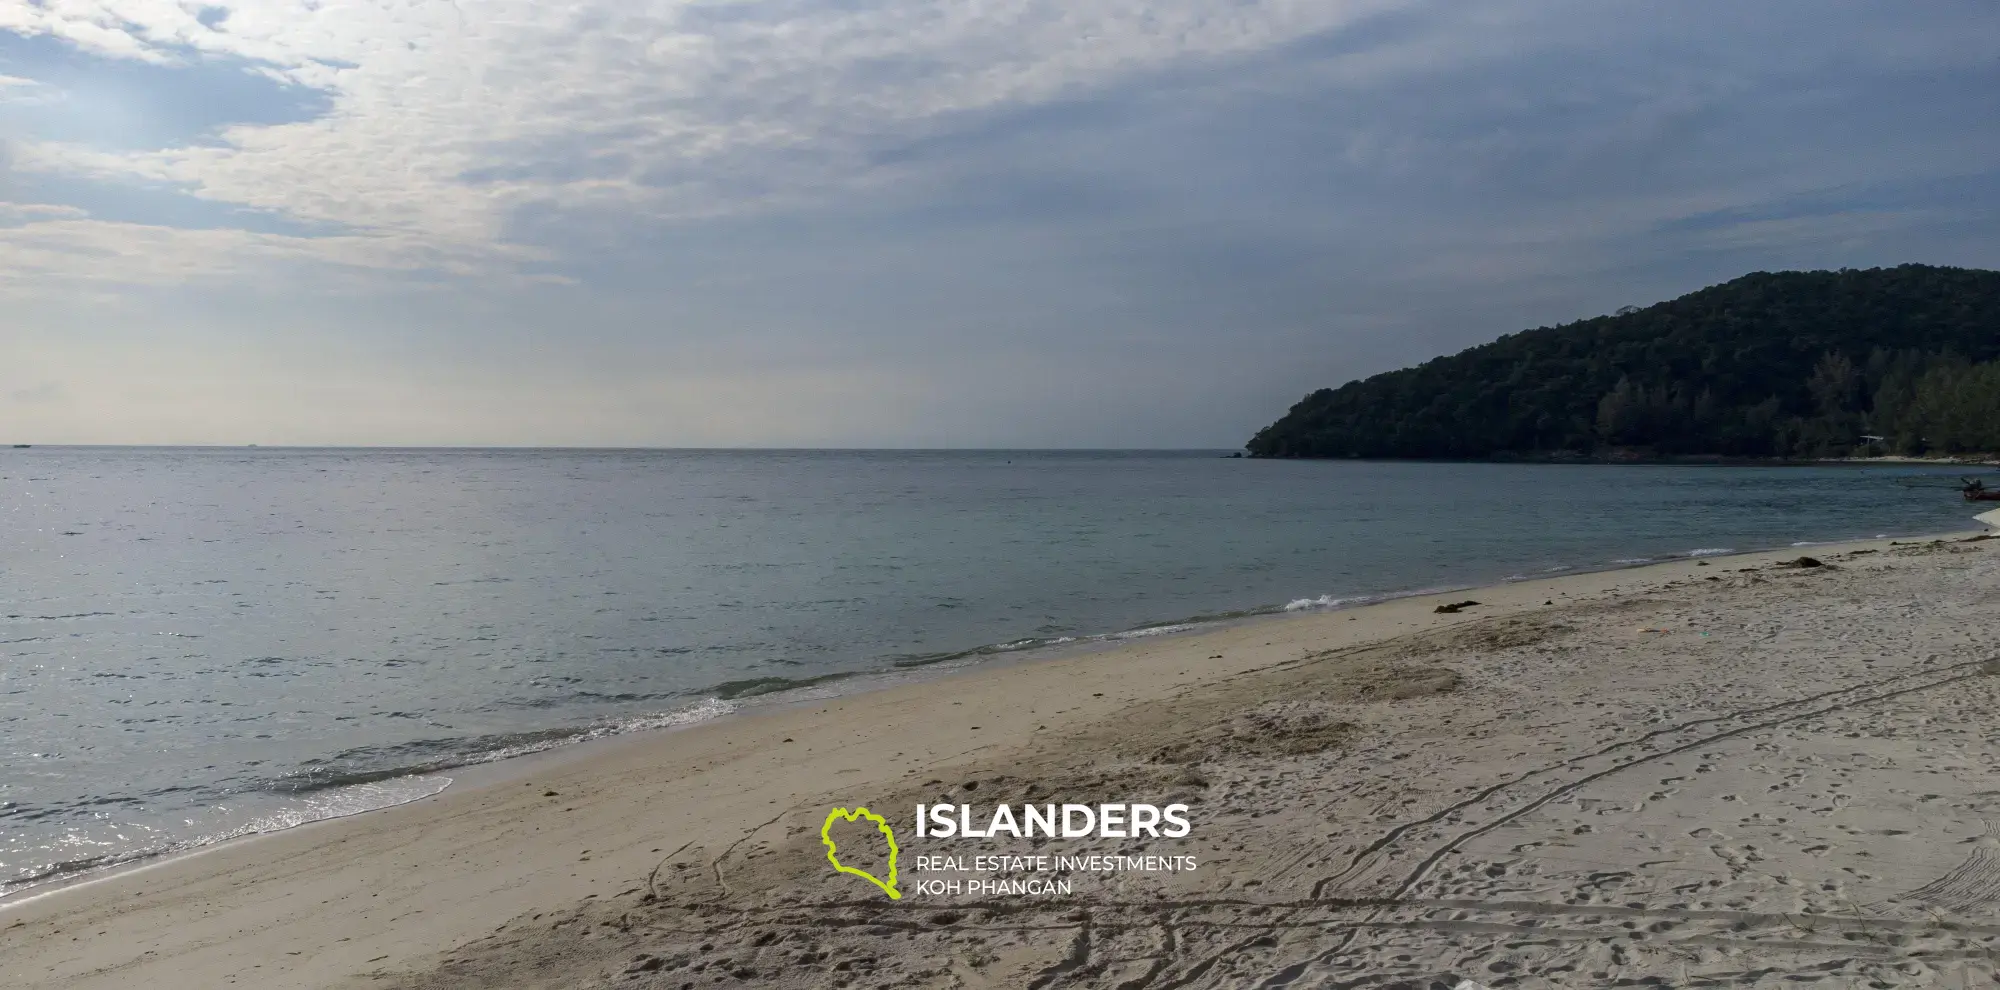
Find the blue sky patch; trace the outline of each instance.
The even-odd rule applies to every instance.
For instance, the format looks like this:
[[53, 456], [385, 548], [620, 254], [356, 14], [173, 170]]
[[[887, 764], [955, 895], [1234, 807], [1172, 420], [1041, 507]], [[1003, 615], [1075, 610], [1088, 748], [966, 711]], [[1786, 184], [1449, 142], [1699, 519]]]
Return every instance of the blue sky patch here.
[[0, 102], [0, 132], [40, 140], [74, 143], [105, 151], [154, 150], [213, 141], [223, 127], [235, 124], [268, 125], [310, 120], [325, 114], [332, 105], [328, 93], [285, 84], [253, 72], [246, 61], [190, 56], [183, 64], [166, 66], [92, 55], [49, 36], [26, 37], [0, 30], [0, 73], [32, 80], [40, 84], [27, 98]]

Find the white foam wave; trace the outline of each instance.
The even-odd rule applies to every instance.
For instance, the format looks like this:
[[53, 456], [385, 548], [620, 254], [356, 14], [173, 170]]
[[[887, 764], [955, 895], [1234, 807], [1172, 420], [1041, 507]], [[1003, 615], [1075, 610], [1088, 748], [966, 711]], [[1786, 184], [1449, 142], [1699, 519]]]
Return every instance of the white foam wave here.
[[1121, 640], [1170, 634], [1192, 630], [1198, 628], [1198, 623], [1177, 623], [1172, 624], [1148, 627], [1111, 634], [1105, 638], [1115, 640]]
[[1381, 600], [1380, 596], [1353, 596], [1341, 597], [1330, 595], [1321, 595], [1315, 598], [1305, 598], [1293, 600], [1285, 605], [1283, 610], [1288, 612], [1315, 609], [1329, 609], [1352, 605], [1372, 603]]
[[1072, 636], [1062, 636], [1051, 639], [1033, 638], [1024, 639], [1003, 643], [989, 648], [984, 652], [1011, 652], [1064, 644], [1074, 642], [1076, 638]]
[[1683, 556], [1692, 558], [1730, 554], [1736, 551], [1732, 548], [1702, 548], [1688, 551], [1683, 554]]
[[[0, 883], [0, 897], [50, 883], [101, 874], [162, 857], [194, 852], [217, 843], [400, 806], [439, 794], [450, 786], [454, 779], [434, 773], [413, 773], [407, 776], [331, 787], [290, 798], [282, 806], [225, 829], [168, 845], [134, 850], [107, 858], [87, 869], [32, 879], [22, 883]], [[578, 742], [634, 732], [672, 728], [734, 713], [736, 706], [716, 699], [706, 699], [686, 708], [618, 720], [559, 737], [490, 750], [454, 762], [454, 766], [487, 763], [527, 755]], [[26, 901], [9, 899], [7, 906], [15, 906]]]
[[234, 838], [283, 830], [310, 823], [342, 818], [410, 803], [441, 793], [453, 782], [452, 778], [438, 775], [420, 775], [342, 786], [312, 793], [292, 800], [284, 807], [231, 829], [196, 841], [199, 846]]
[[734, 713], [738, 709], [733, 704], [710, 697], [688, 707], [667, 712], [637, 716], [613, 722], [584, 733], [583, 739], [592, 739], [638, 731], [646, 731], [676, 727], [714, 719]]
[[459, 766], [489, 763], [530, 755], [573, 744], [634, 732], [664, 729], [700, 722], [734, 713], [737, 709], [734, 704], [713, 698], [708, 698], [687, 707], [670, 711], [628, 717], [581, 729], [575, 732], [497, 748], [453, 759], [450, 765]]
[[39, 887], [91, 882], [113, 872], [168, 857], [193, 853], [229, 840], [290, 829], [302, 825], [333, 820], [407, 804], [441, 793], [453, 783], [452, 777], [422, 775], [340, 786], [291, 800], [282, 807], [224, 830], [169, 844], [130, 850], [103, 858], [83, 868], [58, 870], [23, 881], [0, 883], [0, 895], [8, 898], [1, 907], [12, 908], [41, 898], [42, 894], [14, 896]]

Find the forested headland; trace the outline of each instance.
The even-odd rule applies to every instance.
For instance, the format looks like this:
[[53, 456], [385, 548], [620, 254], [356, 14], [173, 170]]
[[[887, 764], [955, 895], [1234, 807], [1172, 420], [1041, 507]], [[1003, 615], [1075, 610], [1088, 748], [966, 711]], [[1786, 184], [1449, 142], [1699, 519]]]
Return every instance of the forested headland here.
[[2000, 272], [1911, 264], [1888, 269], [1755, 273], [1644, 308], [1627, 307], [1616, 314], [1516, 333], [1450, 356], [1311, 393], [1247, 444], [1251, 456], [1470, 459], [1829, 458], [1886, 454], [1945, 456], [2000, 452]]

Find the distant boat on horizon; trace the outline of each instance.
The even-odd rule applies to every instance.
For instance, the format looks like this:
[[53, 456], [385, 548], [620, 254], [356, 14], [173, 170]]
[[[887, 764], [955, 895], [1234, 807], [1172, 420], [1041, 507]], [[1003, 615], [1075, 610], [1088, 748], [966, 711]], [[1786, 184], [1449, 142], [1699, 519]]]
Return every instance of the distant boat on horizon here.
[[30, 444], [14, 444], [13, 447], [15, 449], [29, 449], [33, 446]]

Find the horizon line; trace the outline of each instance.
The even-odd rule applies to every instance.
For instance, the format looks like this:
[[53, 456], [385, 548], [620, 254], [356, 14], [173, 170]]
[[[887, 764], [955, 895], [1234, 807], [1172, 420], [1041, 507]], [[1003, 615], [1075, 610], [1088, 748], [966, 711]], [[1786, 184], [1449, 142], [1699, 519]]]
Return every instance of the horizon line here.
[[501, 444], [307, 444], [153, 443], [0, 443], [0, 448], [23, 449], [224, 450], [278, 450], [349, 451], [378, 450], [433, 451], [617, 451], [650, 452], [898, 453], [957, 453], [980, 452], [1061, 453], [1225, 453], [1243, 451], [1244, 447], [1023, 447], [1005, 446], [929, 447], [831, 446], [809, 447], [775, 446], [687, 446], [552, 444], [521, 445]]

